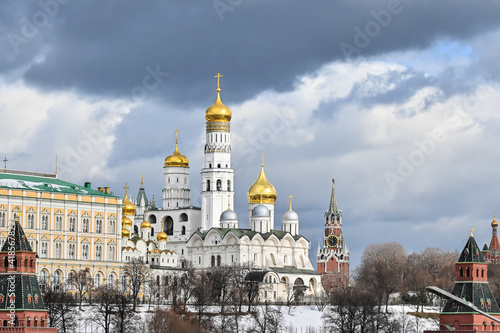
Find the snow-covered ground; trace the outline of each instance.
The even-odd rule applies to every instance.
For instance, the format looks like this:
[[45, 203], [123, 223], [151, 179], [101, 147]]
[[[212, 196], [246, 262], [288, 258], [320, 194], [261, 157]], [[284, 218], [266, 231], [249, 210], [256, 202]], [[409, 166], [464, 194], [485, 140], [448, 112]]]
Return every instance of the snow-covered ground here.
[[[323, 333], [322, 327], [323, 323], [322, 317], [323, 312], [309, 306], [297, 306], [290, 309], [287, 306], [277, 307], [282, 312], [284, 320], [284, 326], [283, 333]], [[396, 306], [389, 306], [389, 311], [395, 319], [405, 326], [402, 332], [413, 333], [419, 333], [425, 330], [437, 329], [438, 327], [436, 320], [419, 318], [407, 313], [415, 311], [415, 307], [410, 305], [398, 305]], [[85, 307], [79, 320], [80, 325], [78, 333], [100, 333], [104, 331], [89, 319], [92, 315], [90, 307]], [[245, 332], [245, 328], [247, 328], [255, 325], [251, 316], [247, 315], [240, 318], [240, 332]], [[144, 320], [148, 318], [151, 314], [147, 306], [140, 306], [138, 309], [138, 315]], [[425, 313], [434, 313], [438, 312], [437, 307], [424, 307]], [[213, 308], [210, 312], [214, 312], [217, 309]]]

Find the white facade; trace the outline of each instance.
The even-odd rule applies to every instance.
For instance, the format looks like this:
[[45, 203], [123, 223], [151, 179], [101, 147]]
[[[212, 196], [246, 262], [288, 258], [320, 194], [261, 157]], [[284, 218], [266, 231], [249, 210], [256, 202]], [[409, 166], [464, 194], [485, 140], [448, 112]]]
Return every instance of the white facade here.
[[[123, 258], [147, 257], [149, 262], [162, 267], [174, 267], [171, 260], [176, 259], [177, 268], [182, 268], [187, 261], [192, 262], [194, 267], [201, 269], [224, 265], [250, 265], [254, 267], [260, 278], [269, 287], [262, 291], [262, 297], [272, 301], [285, 301], [291, 291], [303, 288], [305, 295], [316, 295], [321, 290], [321, 279], [309, 260], [310, 242], [299, 234], [299, 215], [290, 209], [284, 214], [281, 228], [275, 225], [274, 215], [275, 211], [276, 191], [266, 178], [263, 164], [259, 177], [248, 191], [249, 203], [248, 229], [241, 229], [237, 215], [234, 211], [234, 172], [231, 166], [231, 151], [230, 128], [231, 111], [220, 101], [220, 89], [217, 89], [217, 101], [206, 111], [206, 143], [204, 149], [204, 162], [201, 172], [202, 189], [201, 194], [201, 208], [190, 206], [189, 195], [189, 169], [187, 157], [180, 154], [176, 140], [176, 151], [165, 159], [164, 174], [163, 208], [150, 207], [146, 212], [143, 219], [136, 217], [131, 235], [122, 241], [127, 244]], [[163, 244], [155, 240], [161, 229], [169, 236]], [[164, 256], [151, 257], [158, 252]]]
[[219, 220], [222, 213], [226, 210], [228, 206], [234, 207], [234, 197], [233, 184], [234, 172], [231, 166], [230, 124], [228, 123], [221, 126], [210, 126], [207, 121], [206, 143], [204, 151], [205, 160], [203, 169], [201, 170], [202, 188], [202, 208], [202, 226], [203, 230], [207, 230], [213, 227], [220, 227]]

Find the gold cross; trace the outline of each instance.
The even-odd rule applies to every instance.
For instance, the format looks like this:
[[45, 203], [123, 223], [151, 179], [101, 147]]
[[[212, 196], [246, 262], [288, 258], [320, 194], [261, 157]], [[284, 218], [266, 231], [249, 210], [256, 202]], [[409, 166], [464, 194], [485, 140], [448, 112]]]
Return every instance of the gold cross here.
[[290, 200], [290, 212], [292, 209], [292, 196], [291, 195], [289, 196]]
[[141, 185], [145, 184], [143, 182], [143, 176], [141, 173]]
[[127, 184], [126, 182], [124, 189], [125, 189], [125, 196], [127, 196], [127, 194], [129, 187], [128, 188]]
[[262, 154], [262, 167], [264, 167], [264, 154]]
[[494, 219], [496, 215], [496, 211], [493, 211], [494, 215]]
[[7, 167], [7, 163], [8, 159], [5, 157], [3, 161], [4, 161], [4, 168], [6, 171]]
[[179, 132], [176, 128], [175, 132], [176, 136], [176, 144], [178, 140], [178, 134]]
[[216, 77], [218, 80], [218, 89], [220, 89], [220, 78], [224, 76], [219, 73], [215, 76], [213, 77]]

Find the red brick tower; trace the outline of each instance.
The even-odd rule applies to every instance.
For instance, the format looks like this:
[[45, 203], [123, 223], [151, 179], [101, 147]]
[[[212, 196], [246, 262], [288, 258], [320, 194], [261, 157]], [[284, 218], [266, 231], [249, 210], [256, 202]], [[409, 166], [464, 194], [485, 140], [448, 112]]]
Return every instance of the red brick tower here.
[[332, 179], [332, 190], [329, 207], [325, 214], [325, 227], [323, 244], [318, 247], [317, 264], [317, 269], [318, 273], [322, 274], [322, 283], [324, 288], [328, 293], [331, 288], [349, 285], [349, 252], [347, 244], [344, 241], [342, 229], [342, 212], [338, 208], [335, 192], [335, 181]]
[[[466, 301], [470, 302], [480, 310], [500, 319], [500, 309], [492, 293], [488, 283], [487, 272], [487, 263], [483, 257], [471, 232], [471, 234], [456, 265], [455, 285], [451, 294]], [[434, 332], [444, 332], [453, 331], [467, 333], [479, 332], [500, 331], [500, 324], [485, 316], [475, 311], [452, 300], [448, 300], [440, 316], [440, 331]]]
[[10, 221], [8, 237], [0, 253], [0, 332], [40, 332], [57, 333], [56, 328], [47, 328], [48, 312], [44, 306], [36, 275], [36, 253], [32, 249], [19, 222], [17, 216], [14, 225]]

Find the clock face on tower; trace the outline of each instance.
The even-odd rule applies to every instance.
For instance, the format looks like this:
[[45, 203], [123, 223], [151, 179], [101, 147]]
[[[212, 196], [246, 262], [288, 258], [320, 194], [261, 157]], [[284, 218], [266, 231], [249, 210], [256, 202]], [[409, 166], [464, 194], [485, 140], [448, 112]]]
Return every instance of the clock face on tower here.
[[328, 247], [333, 248], [337, 246], [338, 244], [338, 239], [335, 235], [331, 235], [327, 238], [326, 242], [328, 246]]

